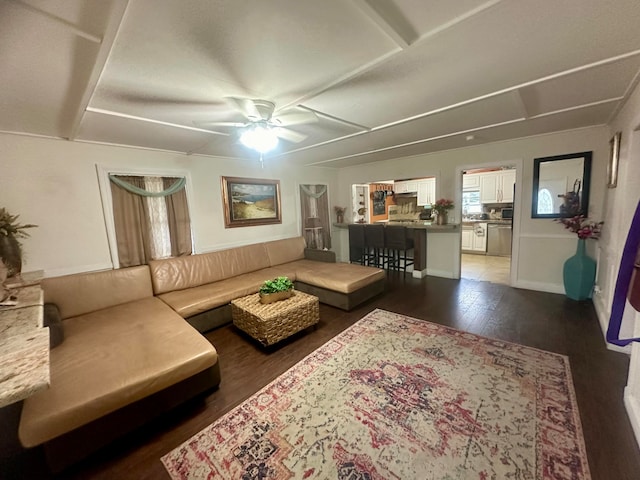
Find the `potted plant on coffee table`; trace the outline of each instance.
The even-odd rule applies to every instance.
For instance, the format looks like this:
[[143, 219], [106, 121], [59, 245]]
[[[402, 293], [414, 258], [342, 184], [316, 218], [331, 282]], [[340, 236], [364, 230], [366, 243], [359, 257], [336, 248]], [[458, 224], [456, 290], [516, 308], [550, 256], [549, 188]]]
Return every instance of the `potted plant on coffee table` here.
[[273, 302], [286, 299], [290, 297], [294, 294], [294, 286], [292, 281], [286, 276], [280, 276], [272, 280], [268, 280], [264, 282], [259, 291], [260, 298], [260, 302], [264, 304], [272, 303]]

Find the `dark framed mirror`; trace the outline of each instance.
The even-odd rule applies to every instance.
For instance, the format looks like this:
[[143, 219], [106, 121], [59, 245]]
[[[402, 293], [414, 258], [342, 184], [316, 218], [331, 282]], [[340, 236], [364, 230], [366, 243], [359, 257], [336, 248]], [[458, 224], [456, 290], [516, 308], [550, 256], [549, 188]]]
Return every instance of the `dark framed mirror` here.
[[589, 192], [592, 152], [580, 152], [576, 153], [534, 159], [533, 191], [532, 198], [532, 218], [553, 218], [570, 217], [581, 214], [588, 217]]

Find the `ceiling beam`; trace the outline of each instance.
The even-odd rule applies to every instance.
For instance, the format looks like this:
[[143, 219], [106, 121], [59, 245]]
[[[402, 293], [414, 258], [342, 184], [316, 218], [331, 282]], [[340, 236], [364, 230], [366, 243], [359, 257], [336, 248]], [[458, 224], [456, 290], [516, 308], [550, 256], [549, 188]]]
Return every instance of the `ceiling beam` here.
[[515, 106], [520, 112], [523, 117], [527, 118], [531, 117], [524, 100], [522, 96], [522, 92], [520, 88], [519, 88], [512, 91], [512, 97], [514, 101]]
[[374, 149], [368, 151], [356, 153], [310, 163], [309, 165], [320, 165], [350, 158], [382, 152], [429, 142], [461, 135], [465, 135], [471, 133], [488, 129], [522, 122], [526, 120], [524, 117], [497, 123], [449, 133], [395, 145]]
[[552, 111], [539, 114], [528, 117], [531, 119], [536, 119], [568, 112], [578, 110], [595, 106], [602, 105], [609, 103], [619, 102], [625, 97], [616, 97], [608, 99], [592, 102], [585, 104], [574, 106]]
[[37, 14], [49, 20], [83, 38], [95, 43], [99, 44], [102, 42], [102, 38], [86, 31], [82, 29], [70, 22], [22, 1], [20, 0], [8, 0], [12, 3], [23, 8], [24, 9]]
[[[383, 32], [397, 44], [400, 48], [405, 49], [419, 37], [405, 20], [399, 12], [392, 14], [388, 11], [383, 13], [380, 8], [374, 8], [368, 0], [353, 0], [352, 3], [361, 11]], [[394, 7], [390, 4], [386, 6], [387, 10]]]
[[100, 109], [87, 106], [86, 111], [105, 115], [134, 120], [182, 129], [216, 135], [225, 136], [229, 136], [229, 134], [225, 133], [178, 124], [151, 119], [108, 110]]
[[342, 124], [356, 128], [364, 132], [369, 131], [371, 127], [369, 127], [337, 117], [302, 105], [299, 105], [298, 107], [305, 110], [312, 112], [317, 115]]
[[107, 21], [103, 40], [98, 51], [88, 80], [86, 84], [81, 98], [76, 110], [68, 132], [67, 138], [72, 141], [77, 137], [79, 130], [87, 108], [93, 96], [98, 83], [112, 50], [118, 32], [125, 16], [128, 5], [128, 0], [121, 0], [118, 5], [118, 9], [115, 5], [111, 10], [110, 16]]

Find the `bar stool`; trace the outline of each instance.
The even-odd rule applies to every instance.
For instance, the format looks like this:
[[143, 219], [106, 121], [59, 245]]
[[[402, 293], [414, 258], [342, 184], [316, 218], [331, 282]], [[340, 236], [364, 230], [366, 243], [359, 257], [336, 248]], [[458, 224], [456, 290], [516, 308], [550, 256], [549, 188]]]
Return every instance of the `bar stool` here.
[[368, 250], [367, 264], [371, 265], [372, 264], [380, 268], [385, 268], [385, 264], [388, 259], [386, 253], [384, 227], [383, 225], [365, 225], [364, 231], [365, 233], [365, 244]]
[[414, 242], [407, 228], [403, 226], [387, 226], [384, 231], [385, 245], [388, 252], [389, 262], [388, 261], [389, 269], [400, 270], [406, 273], [407, 266], [414, 265], [414, 258], [408, 255], [408, 251], [414, 248]]
[[348, 224], [349, 240], [349, 257], [350, 263], [356, 262], [364, 265], [367, 261], [368, 258], [367, 253], [367, 248], [365, 242], [365, 233], [363, 224]]

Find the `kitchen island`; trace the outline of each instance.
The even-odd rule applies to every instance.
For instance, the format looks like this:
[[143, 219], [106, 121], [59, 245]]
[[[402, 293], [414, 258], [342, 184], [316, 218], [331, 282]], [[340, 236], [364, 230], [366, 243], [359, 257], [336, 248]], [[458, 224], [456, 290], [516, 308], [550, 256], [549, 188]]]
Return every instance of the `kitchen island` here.
[[[412, 231], [414, 242], [414, 263], [412, 275], [415, 278], [422, 278], [428, 275], [449, 278], [460, 278], [460, 224], [454, 224], [439, 225], [426, 221], [389, 221], [381, 224], [386, 225], [394, 225], [405, 226]], [[348, 224], [333, 224], [336, 228], [347, 230]], [[345, 246], [349, 244], [347, 232]]]

